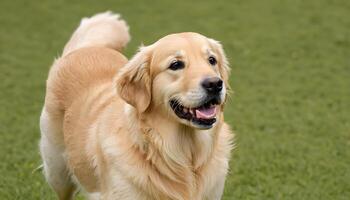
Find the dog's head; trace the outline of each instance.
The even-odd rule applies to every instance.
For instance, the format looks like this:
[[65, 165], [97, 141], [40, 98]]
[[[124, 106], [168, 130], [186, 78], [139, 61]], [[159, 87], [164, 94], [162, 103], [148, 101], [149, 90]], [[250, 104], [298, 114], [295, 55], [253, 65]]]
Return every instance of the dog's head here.
[[208, 129], [212, 127], [221, 113], [225, 102], [228, 83], [229, 70], [228, 63], [221, 45], [216, 41], [205, 37], [196, 33], [180, 33], [166, 36], [150, 46], [141, 47], [139, 52], [122, 68], [117, 80], [117, 86], [119, 94], [125, 101], [135, 107], [139, 113], [145, 113], [154, 112], [178, 123], [184, 124], [188, 126], [200, 129]]

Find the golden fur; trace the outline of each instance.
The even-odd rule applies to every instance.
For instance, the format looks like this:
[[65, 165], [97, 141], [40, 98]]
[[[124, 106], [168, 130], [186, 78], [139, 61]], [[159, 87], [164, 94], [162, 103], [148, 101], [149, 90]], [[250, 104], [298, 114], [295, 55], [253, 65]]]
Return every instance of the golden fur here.
[[[228, 65], [220, 43], [196, 33], [182, 33], [169, 35], [149, 46], [140, 48], [139, 52], [129, 61], [120, 52], [129, 40], [128, 28], [125, 22], [112, 13], [103, 13], [83, 20], [64, 49], [63, 56], [54, 62], [48, 77], [45, 103], [41, 118], [41, 129], [42, 135], [40, 145], [46, 179], [61, 199], [72, 199], [78, 186], [84, 191], [89, 199], [157, 200], [212, 200], [221, 198], [228, 166], [232, 141], [232, 135], [228, 126], [223, 119], [223, 103], [218, 107], [217, 122], [209, 129], [202, 129], [175, 116], [168, 103], [170, 97], [176, 96], [189, 106], [197, 103], [187, 95], [196, 91], [202, 78], [208, 76], [220, 76], [228, 87]], [[183, 71], [167, 71], [169, 58], [180, 57], [189, 63]], [[216, 69], [209, 65], [206, 59], [209, 54], [216, 55], [218, 62]], [[223, 94], [225, 99], [226, 89]]]

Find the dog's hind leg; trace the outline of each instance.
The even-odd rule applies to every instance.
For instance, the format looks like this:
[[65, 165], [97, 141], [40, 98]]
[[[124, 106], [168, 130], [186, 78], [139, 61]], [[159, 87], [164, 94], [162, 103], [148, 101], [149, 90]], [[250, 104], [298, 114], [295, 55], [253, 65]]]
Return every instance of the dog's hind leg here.
[[63, 116], [59, 114], [57, 115], [50, 114], [44, 107], [40, 119], [40, 127], [41, 131], [40, 148], [41, 156], [43, 161], [44, 173], [46, 179], [49, 184], [57, 194], [60, 200], [69, 200], [73, 199], [76, 188], [75, 184], [72, 182], [70, 174], [65, 161], [64, 154], [65, 150], [63, 141], [62, 124]]

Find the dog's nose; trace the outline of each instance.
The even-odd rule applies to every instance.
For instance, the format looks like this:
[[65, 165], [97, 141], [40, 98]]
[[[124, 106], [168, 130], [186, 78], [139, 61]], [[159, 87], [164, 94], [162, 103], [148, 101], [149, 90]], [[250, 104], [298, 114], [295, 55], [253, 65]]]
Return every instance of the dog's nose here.
[[220, 78], [216, 77], [211, 77], [209, 78], [205, 78], [202, 82], [201, 84], [202, 86], [208, 93], [215, 94], [219, 93], [222, 90], [223, 86], [223, 82]]

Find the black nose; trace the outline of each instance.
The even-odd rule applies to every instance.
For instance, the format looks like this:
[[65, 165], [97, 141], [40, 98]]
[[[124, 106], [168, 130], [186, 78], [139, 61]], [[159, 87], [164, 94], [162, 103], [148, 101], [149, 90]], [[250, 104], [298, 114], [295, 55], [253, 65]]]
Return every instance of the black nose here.
[[223, 85], [223, 81], [220, 78], [216, 77], [211, 77], [209, 78], [205, 78], [202, 82], [201, 84], [203, 87], [208, 93], [215, 94], [219, 93], [222, 89]]

